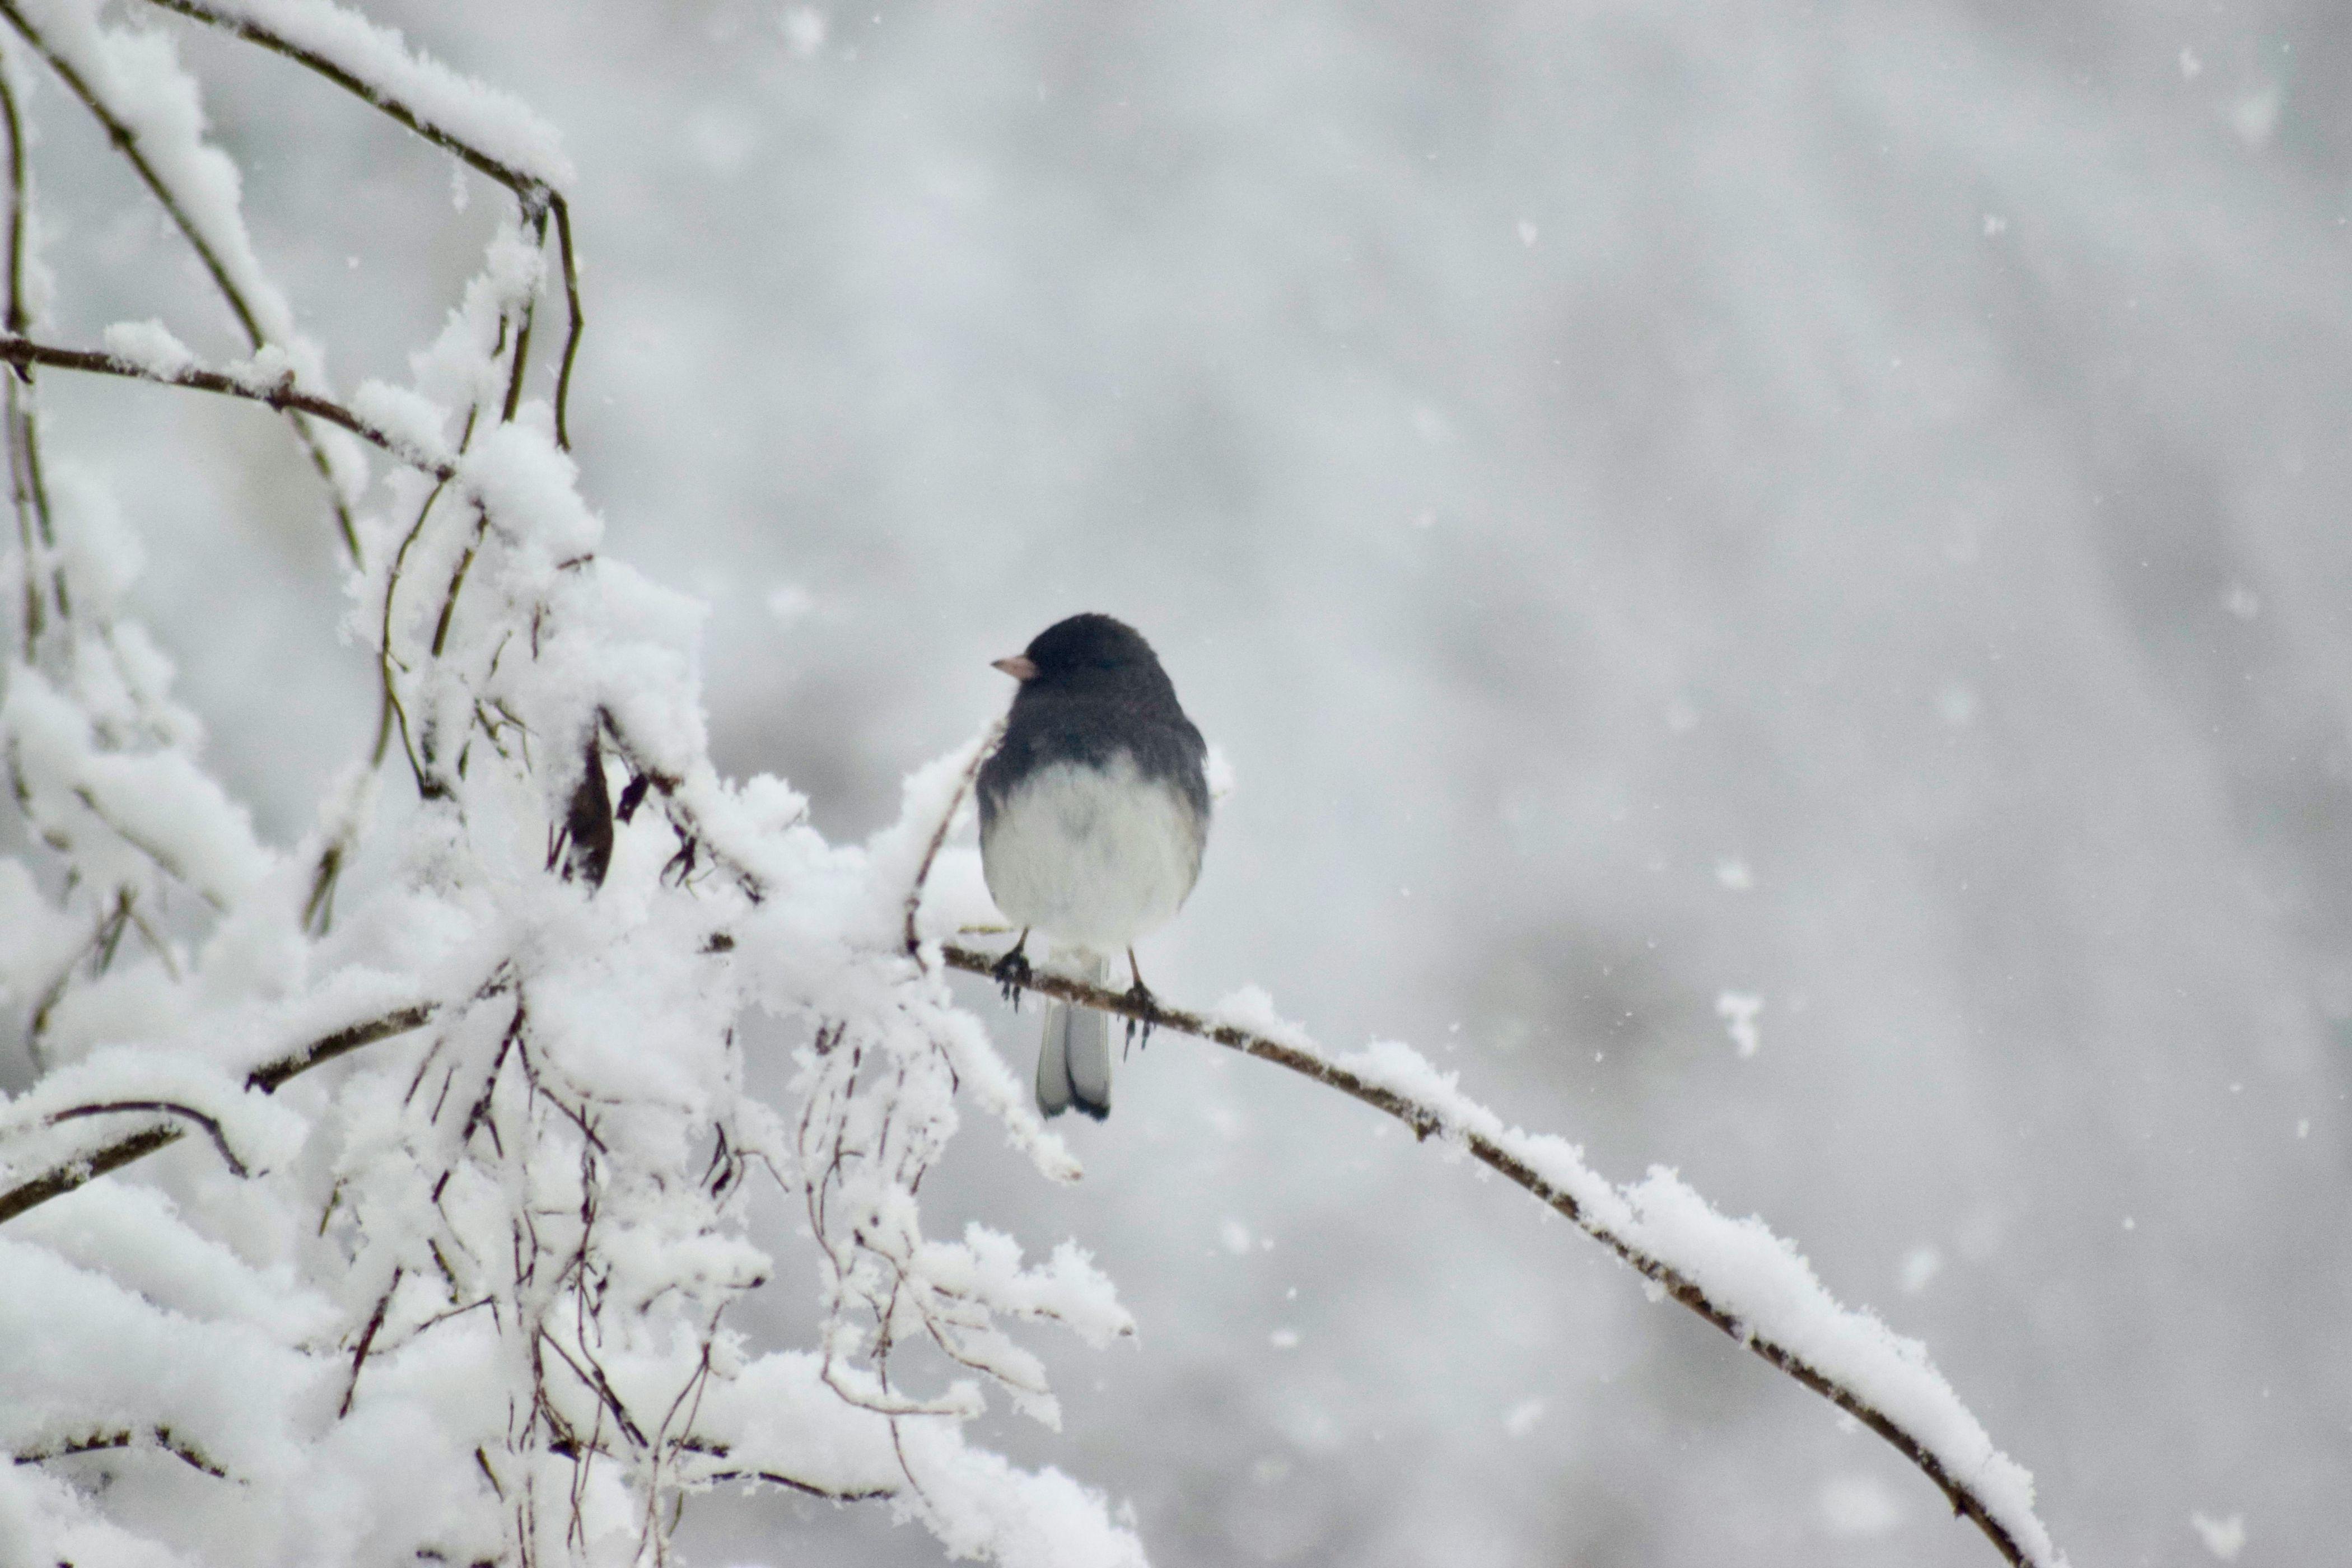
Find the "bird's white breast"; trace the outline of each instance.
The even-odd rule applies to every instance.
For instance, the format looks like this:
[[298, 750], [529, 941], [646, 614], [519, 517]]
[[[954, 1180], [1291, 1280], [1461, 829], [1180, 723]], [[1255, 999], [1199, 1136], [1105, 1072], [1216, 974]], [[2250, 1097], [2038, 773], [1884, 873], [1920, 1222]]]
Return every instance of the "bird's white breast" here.
[[1044, 932], [1064, 944], [1115, 954], [1175, 915], [1198, 877], [1204, 830], [1173, 784], [1142, 779], [1131, 757], [1119, 752], [1108, 769], [1074, 762], [1042, 766], [1006, 796], [982, 836], [983, 871], [991, 894], [1011, 922]]

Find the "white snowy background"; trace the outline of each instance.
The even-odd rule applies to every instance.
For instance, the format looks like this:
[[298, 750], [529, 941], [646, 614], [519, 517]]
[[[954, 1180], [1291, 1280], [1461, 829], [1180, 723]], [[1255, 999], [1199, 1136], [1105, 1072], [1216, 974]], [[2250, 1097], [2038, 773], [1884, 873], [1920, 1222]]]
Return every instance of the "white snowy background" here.
[[[976, 732], [1009, 694], [987, 664], [1066, 612], [1111, 610], [1144, 628], [1236, 775], [1192, 906], [1142, 956], [1164, 995], [1203, 1002], [1255, 981], [1330, 1044], [1412, 1038], [1520, 1122], [1576, 1136], [1609, 1174], [1669, 1163], [1727, 1212], [1764, 1214], [1839, 1293], [1923, 1340], [2001, 1446], [2038, 1476], [2042, 1516], [2078, 1563], [2315, 1563], [2342, 1550], [2352, 1458], [2352, 15], [2330, 4], [1492, 5], [630, 4], [370, 5], [441, 59], [514, 90], [564, 132], [590, 313], [572, 432], [610, 553], [702, 597], [717, 762], [791, 779], [836, 840], [891, 820], [905, 772]], [[1155, 1563], [1983, 1563], [1989, 1550], [1889, 1448], [1636, 1282], [1520, 1194], [1439, 1163], [1359, 1106], [1194, 1042], [1163, 1037], [1126, 1065], [1114, 1119], [1072, 1133], [1086, 1181], [1051, 1187], [990, 1135], [965, 1137], [925, 1193], [936, 1235], [970, 1215], [1092, 1247], [1139, 1327], [1108, 1352], [1043, 1341], [1066, 1411], [1058, 1437], [1005, 1415], [976, 1436], [1126, 1499]], [[211, 730], [207, 760], [284, 843], [373, 730], [372, 670], [337, 638], [339, 567], [312, 477], [280, 425], [247, 408], [48, 375], [49, 444], [105, 472], [148, 542], [137, 598]], [[248, 221], [341, 380], [399, 378], [474, 268], [498, 204], [455, 200], [445, 162], [286, 64], [174, 24], [246, 178]], [[154, 315], [215, 356], [240, 347], [176, 242], [53, 85], [37, 95], [63, 342]], [[921, 1531], [775, 1495], [698, 1500], [685, 1541], [696, 1563], [936, 1562]], [[758, 1308], [804, 1333], [813, 1280], [785, 1277]], [[1036, 1025], [986, 1007], [1018, 1062]]]

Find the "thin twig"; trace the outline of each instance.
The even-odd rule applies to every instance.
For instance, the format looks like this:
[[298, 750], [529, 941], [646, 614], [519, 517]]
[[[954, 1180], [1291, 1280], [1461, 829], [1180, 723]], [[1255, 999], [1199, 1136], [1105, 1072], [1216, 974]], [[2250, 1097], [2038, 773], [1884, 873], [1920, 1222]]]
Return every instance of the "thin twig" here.
[[294, 1077], [359, 1048], [414, 1030], [431, 1019], [437, 1009], [435, 1004], [425, 1003], [406, 1006], [335, 1032], [251, 1071], [247, 1081], [250, 1088], [271, 1092]]
[[716, 1483], [731, 1481], [745, 1482], [756, 1481], [776, 1486], [813, 1498], [837, 1503], [848, 1503], [887, 1500], [900, 1495], [896, 1488], [877, 1488], [846, 1491], [827, 1488], [769, 1470], [753, 1469], [711, 1472], [693, 1478], [698, 1482]]
[[561, 193], [551, 193], [550, 200], [556, 225], [561, 262], [565, 289], [569, 327], [560, 364], [555, 398], [556, 437], [560, 447], [568, 451], [572, 447], [568, 426], [568, 397], [575, 361], [584, 326], [568, 202]]
[[[500, 423], [512, 422], [519, 409], [529, 364], [529, 355], [536, 311], [537, 289], [536, 284], [530, 293], [524, 295], [515, 308], [512, 353], [508, 386], [500, 416]], [[534, 254], [544, 252], [547, 212], [543, 190], [519, 195], [522, 224], [531, 231]]]
[[13, 334], [0, 338], [0, 362], [20, 366], [38, 364], [199, 390], [258, 403], [278, 410], [298, 410], [343, 428], [407, 465], [446, 481], [457, 477], [456, 464], [432, 457], [333, 400], [296, 388], [289, 375], [269, 382], [248, 381], [195, 365], [167, 374], [110, 353], [64, 348]]
[[206, 1131], [225, 1163], [240, 1178], [250, 1176], [250, 1171], [231, 1147], [217, 1119], [205, 1112], [177, 1102], [160, 1100], [128, 1100], [75, 1106], [54, 1113], [47, 1119], [49, 1125], [100, 1115], [140, 1113], [168, 1115], [196, 1124]]
[[349, 1416], [364, 1364], [375, 1339], [382, 1328], [393, 1299], [402, 1280], [404, 1270], [395, 1266], [389, 1283], [379, 1298], [356, 1343], [347, 1383], [338, 1411], [338, 1420]]
[[982, 740], [963, 771], [950, 808], [942, 814], [929, 839], [905, 900], [903, 931], [905, 946], [910, 953], [919, 950], [917, 928], [918, 912], [929, 874], [964, 798], [971, 791], [977, 775], [1001, 741], [1009, 715], [999, 719]]
[[[42, 552], [55, 550], [54, 528], [39, 454], [35, 377], [27, 365], [7, 379], [5, 414], [12, 499], [18, 521], [24, 590], [24, 651], [28, 662], [37, 653], [47, 618], [40, 589]], [[22, 336], [29, 328], [26, 284], [29, 195], [26, 132], [7, 66], [0, 62], [0, 120], [4, 120], [8, 143], [8, 206], [5, 325], [9, 333]], [[50, 567], [58, 616], [63, 619], [68, 603], [61, 562]]]
[[200, 1472], [215, 1479], [228, 1479], [226, 1470], [195, 1446], [178, 1437], [169, 1427], [155, 1426], [142, 1434], [125, 1429], [64, 1440], [18, 1451], [12, 1457], [15, 1463], [20, 1465], [49, 1462], [56, 1459], [89, 1453], [150, 1447], [164, 1452]]

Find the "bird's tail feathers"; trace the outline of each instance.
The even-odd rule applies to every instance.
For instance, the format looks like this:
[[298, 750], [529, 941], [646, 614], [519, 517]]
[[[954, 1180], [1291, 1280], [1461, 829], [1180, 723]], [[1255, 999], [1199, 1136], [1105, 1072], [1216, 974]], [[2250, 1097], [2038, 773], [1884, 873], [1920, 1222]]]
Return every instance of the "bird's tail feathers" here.
[[[1108, 1118], [1110, 1107], [1111, 1060], [1108, 1016], [1094, 1009], [1049, 999], [1045, 1009], [1035, 1084], [1036, 1100], [1041, 1113], [1049, 1118], [1073, 1107], [1099, 1121]], [[1108, 961], [1098, 953], [1075, 953], [1055, 965], [1087, 984], [1102, 984], [1108, 971]]]

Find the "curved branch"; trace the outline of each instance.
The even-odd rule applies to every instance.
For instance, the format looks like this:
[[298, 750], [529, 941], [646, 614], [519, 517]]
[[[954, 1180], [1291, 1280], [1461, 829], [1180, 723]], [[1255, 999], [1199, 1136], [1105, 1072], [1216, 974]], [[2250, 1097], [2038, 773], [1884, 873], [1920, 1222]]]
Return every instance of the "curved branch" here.
[[[299, 64], [374, 108], [425, 141], [511, 191], [523, 206], [526, 216], [551, 209], [554, 218], [570, 325], [561, 361], [554, 406], [558, 446], [569, 450], [568, 395], [572, 373], [583, 326], [568, 202], [553, 183], [491, 155], [421, 110], [383, 83], [369, 80], [319, 50], [305, 46], [247, 16], [233, 16], [202, 0], [150, 0], [157, 6], [213, 26]], [[519, 348], [514, 384], [520, 387], [523, 355]]]
[[[116, 114], [69, 61], [61, 56], [10, 0], [0, 0], [0, 11], [100, 123], [112, 144], [121, 151], [189, 244], [255, 349], [264, 347], [268, 340], [250, 304], [213, 245], [197, 227], [184, 205], [141, 148], [138, 132]], [[362, 558], [355, 523], [325, 448], [294, 405], [280, 405], [326, 487], [341, 539], [354, 565]]]
[[317, 50], [305, 47], [247, 17], [231, 15], [200, 0], [150, 0], [158, 6], [231, 33], [239, 38], [296, 61], [383, 112], [406, 129], [521, 196], [532, 192], [550, 193], [553, 188], [543, 179], [494, 158], [432, 120], [381, 84], [371, 82]]
[[446, 481], [457, 477], [456, 464], [429, 455], [341, 404], [296, 388], [289, 375], [272, 381], [247, 380], [194, 365], [168, 374], [110, 353], [64, 348], [14, 334], [0, 338], [0, 362], [17, 366], [43, 365], [208, 392], [254, 402], [279, 411], [295, 410], [340, 426], [406, 465]]
[[[5, 379], [5, 434], [12, 500], [17, 517], [23, 575], [24, 657], [32, 659], [48, 618], [40, 584], [42, 552], [55, 550], [55, 534], [41, 464], [33, 374], [28, 367]], [[7, 65], [0, 62], [0, 122], [4, 122], [8, 144], [8, 217], [6, 236], [5, 327], [9, 333], [21, 335], [28, 330], [26, 280], [29, 194], [26, 131]], [[62, 619], [68, 600], [62, 565], [50, 566], [50, 593]]]
[[919, 949], [917, 919], [929, 876], [952, 826], [964, 796], [971, 792], [979, 773], [1001, 742], [1009, 713], [990, 728], [965, 766], [949, 810], [941, 817], [929, 838], [904, 904], [903, 938], [906, 950], [911, 953]]
[[[172, 1144], [183, 1136], [182, 1127], [161, 1123], [142, 1130], [0, 1192], [0, 1224]], [[246, 1081], [249, 1088], [270, 1093], [297, 1075], [368, 1045], [414, 1030], [427, 1022], [438, 1009], [435, 1003], [411, 1005], [331, 1033], [252, 1069]], [[87, 1109], [61, 1113], [61, 1117], [91, 1113]]]
[[554, 402], [556, 441], [562, 450], [572, 449], [568, 426], [568, 398], [574, 364], [585, 322], [578, 286], [576, 256], [568, 204], [562, 194], [551, 191], [549, 197], [557, 230], [560, 258], [565, 289], [569, 326], [560, 364]]
[[[1458, 1142], [1473, 1157], [1517, 1184], [1591, 1236], [1687, 1309], [1881, 1436], [1941, 1489], [1958, 1515], [1970, 1519], [2014, 1568], [2046, 1568], [2062, 1561], [2041, 1542], [2031, 1549], [2020, 1537], [2020, 1522], [2010, 1519], [1968, 1479], [1958, 1475], [1922, 1440], [1826, 1370], [1763, 1334], [1713, 1299], [1701, 1284], [1665, 1260], [1634, 1244], [1488, 1132], [1465, 1125], [1444, 1109], [1359, 1074], [1342, 1064], [1257, 1031], [1160, 1004], [1156, 1000], [1038, 971], [1018, 984], [1027, 990], [1220, 1045], [1291, 1070], [1397, 1118], [1424, 1140], [1434, 1132]], [[995, 955], [948, 943], [939, 951], [949, 966], [996, 981]]]
[[141, 1113], [166, 1115], [196, 1124], [207, 1133], [225, 1163], [240, 1178], [250, 1176], [250, 1170], [236, 1153], [216, 1118], [181, 1103], [161, 1100], [139, 1100], [100, 1103], [77, 1106], [56, 1112], [47, 1119], [49, 1125], [99, 1115]]

